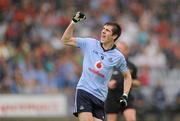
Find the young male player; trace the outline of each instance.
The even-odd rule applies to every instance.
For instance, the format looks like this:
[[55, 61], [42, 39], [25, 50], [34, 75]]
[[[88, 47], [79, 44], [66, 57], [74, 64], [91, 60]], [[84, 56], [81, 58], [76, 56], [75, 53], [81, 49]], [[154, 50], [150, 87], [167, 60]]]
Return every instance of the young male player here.
[[[118, 102], [117, 100], [123, 93], [123, 88], [124, 78], [122, 74], [118, 69], [114, 69], [113, 74], [110, 81], [108, 85], [109, 89], [108, 88], [108, 93], [105, 105], [105, 110], [107, 114], [107, 121], [118, 121], [118, 114], [119, 112], [123, 113], [124, 117], [126, 121], [136, 121], [136, 111], [133, 102], [134, 99], [132, 94], [129, 92], [128, 104], [127, 107], [121, 107]], [[133, 81], [133, 86], [139, 86], [140, 84], [140, 83], [137, 79], [137, 67], [131, 62], [127, 59], [129, 53], [129, 49], [127, 44], [124, 42], [121, 42], [117, 43], [117, 48], [122, 52], [126, 59], [129, 70], [130, 70]]]
[[120, 96], [119, 102], [121, 106], [127, 106], [128, 94], [131, 87], [132, 80], [131, 79], [131, 75], [127, 67], [126, 62], [124, 57], [119, 50], [116, 49], [115, 42], [121, 34], [121, 29], [119, 25], [115, 23], [106, 23], [103, 27], [101, 34], [101, 39], [97, 40], [93, 38], [85, 38], [73, 37], [73, 32], [75, 28], [77, 22], [87, 19], [85, 15], [79, 12], [77, 12], [73, 17], [71, 22], [65, 31], [63, 35], [61, 40], [63, 41], [65, 45], [68, 45], [80, 48], [83, 54], [84, 59], [83, 60], [83, 69], [82, 74], [76, 88], [75, 103], [75, 110], [74, 115], [78, 117], [79, 121], [103, 121], [105, 117], [104, 106], [104, 102], [108, 93], [108, 89], [107, 85], [109, 80], [112, 75], [113, 68], [116, 67], [123, 73], [124, 77], [124, 90], [122, 96]]

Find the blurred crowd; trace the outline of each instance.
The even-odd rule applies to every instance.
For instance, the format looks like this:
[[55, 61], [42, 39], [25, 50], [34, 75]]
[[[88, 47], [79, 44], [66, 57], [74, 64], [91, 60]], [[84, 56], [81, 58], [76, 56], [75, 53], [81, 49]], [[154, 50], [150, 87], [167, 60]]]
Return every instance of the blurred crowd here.
[[180, 9], [178, 6], [179, 0], [0, 0], [0, 93], [29, 94], [52, 94], [62, 92], [69, 92], [73, 90], [81, 73], [82, 58], [79, 49], [66, 47], [61, 43], [60, 38], [75, 12], [80, 11], [84, 12], [87, 17], [86, 21], [77, 25], [75, 35], [83, 37], [92, 37], [99, 38], [102, 26], [105, 22], [112, 21], [118, 22], [122, 28], [122, 34], [118, 41], [126, 41], [130, 47], [131, 51], [129, 58], [137, 65], [140, 71], [139, 77], [142, 82], [143, 86], [148, 86], [148, 74], [150, 69], [158, 69], [165, 70], [180, 69], [180, 46], [179, 39], [180, 29], [178, 20], [180, 19], [178, 12]]

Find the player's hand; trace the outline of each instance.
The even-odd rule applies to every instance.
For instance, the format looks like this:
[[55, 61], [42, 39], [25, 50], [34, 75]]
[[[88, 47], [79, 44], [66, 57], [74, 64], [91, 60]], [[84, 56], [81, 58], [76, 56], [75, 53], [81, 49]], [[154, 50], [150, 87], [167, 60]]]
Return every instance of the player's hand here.
[[80, 21], [87, 19], [86, 18], [85, 14], [81, 13], [82, 12], [78, 12], [73, 16], [72, 20], [75, 24], [76, 23]]
[[120, 105], [123, 109], [124, 108], [127, 106], [128, 102], [128, 96], [124, 94], [120, 97], [119, 103], [120, 101]]

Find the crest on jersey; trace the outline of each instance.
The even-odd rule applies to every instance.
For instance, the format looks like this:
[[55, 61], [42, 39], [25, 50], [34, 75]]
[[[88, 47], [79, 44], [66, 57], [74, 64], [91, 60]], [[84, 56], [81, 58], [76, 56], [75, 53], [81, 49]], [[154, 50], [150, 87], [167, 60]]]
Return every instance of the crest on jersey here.
[[95, 67], [97, 70], [101, 70], [103, 68], [103, 64], [102, 61], [98, 61], [95, 63]]
[[113, 62], [112, 58], [108, 58], [109, 63], [110, 62]]

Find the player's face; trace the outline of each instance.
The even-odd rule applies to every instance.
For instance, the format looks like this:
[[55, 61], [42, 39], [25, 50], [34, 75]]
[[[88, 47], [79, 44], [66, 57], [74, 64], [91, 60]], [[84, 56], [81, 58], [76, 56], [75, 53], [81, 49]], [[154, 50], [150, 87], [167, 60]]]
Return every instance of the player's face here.
[[104, 43], [114, 42], [114, 36], [112, 34], [114, 33], [112, 31], [113, 27], [109, 25], [105, 25], [102, 30], [101, 33], [101, 43], [105, 44]]

